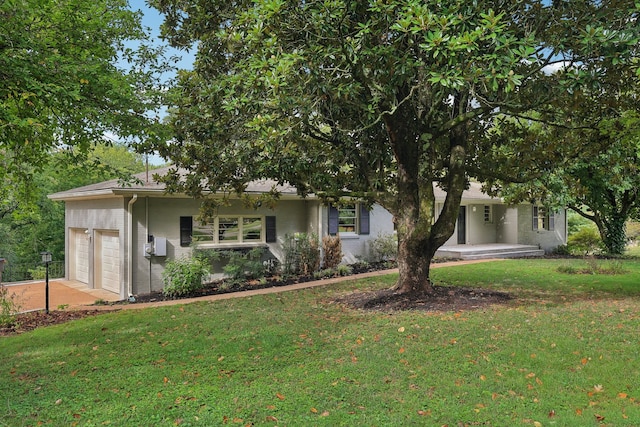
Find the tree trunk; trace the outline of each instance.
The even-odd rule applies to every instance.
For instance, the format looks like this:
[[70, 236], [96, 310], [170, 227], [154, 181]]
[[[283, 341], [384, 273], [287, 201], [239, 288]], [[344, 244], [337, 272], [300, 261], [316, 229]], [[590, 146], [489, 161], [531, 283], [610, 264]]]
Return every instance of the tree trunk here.
[[602, 241], [605, 246], [607, 253], [614, 255], [620, 255], [624, 253], [626, 249], [626, 218], [613, 217], [609, 219], [598, 221], [598, 226]]

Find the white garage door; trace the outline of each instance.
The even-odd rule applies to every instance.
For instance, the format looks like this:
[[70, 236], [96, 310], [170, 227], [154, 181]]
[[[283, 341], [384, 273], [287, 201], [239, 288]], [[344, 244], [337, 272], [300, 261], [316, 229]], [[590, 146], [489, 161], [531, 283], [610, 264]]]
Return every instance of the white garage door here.
[[89, 276], [89, 240], [87, 236], [84, 232], [84, 230], [73, 230], [74, 249], [73, 260], [74, 261], [73, 278], [78, 281], [87, 284]]
[[101, 276], [97, 278], [103, 289], [118, 293], [120, 292], [120, 241], [118, 232], [102, 231], [100, 234], [101, 247], [99, 259], [100, 266], [97, 270]]

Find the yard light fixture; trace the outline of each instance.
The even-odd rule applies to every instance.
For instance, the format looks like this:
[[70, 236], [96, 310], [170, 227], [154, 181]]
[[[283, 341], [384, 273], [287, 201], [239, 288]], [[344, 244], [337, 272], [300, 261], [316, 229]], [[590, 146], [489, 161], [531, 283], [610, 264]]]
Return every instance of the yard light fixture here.
[[41, 253], [42, 261], [45, 265], [46, 270], [45, 283], [45, 309], [47, 314], [49, 314], [49, 264], [52, 260], [52, 256], [51, 252], [46, 251]]

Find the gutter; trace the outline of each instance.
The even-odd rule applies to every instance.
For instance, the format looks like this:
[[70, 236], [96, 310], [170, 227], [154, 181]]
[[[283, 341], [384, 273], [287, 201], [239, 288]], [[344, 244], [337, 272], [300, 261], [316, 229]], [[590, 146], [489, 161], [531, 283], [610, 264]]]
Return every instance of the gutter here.
[[128, 203], [128, 222], [127, 235], [128, 253], [127, 260], [128, 264], [127, 291], [127, 297], [130, 298], [133, 296], [132, 291], [132, 282], [133, 274], [132, 270], [133, 266], [133, 252], [132, 254], [133, 246], [132, 238], [133, 236], [132, 228], [133, 220], [133, 204], [138, 200], [138, 195], [134, 194], [132, 198]]

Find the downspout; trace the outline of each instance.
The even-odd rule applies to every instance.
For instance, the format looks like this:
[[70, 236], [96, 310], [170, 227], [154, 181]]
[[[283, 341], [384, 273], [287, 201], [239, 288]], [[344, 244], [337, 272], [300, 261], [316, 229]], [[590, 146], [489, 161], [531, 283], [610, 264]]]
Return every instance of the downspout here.
[[132, 270], [133, 266], [133, 233], [132, 229], [133, 221], [133, 204], [138, 200], [138, 195], [134, 194], [132, 198], [128, 203], [128, 232], [127, 230], [128, 254], [127, 259], [128, 265], [128, 278], [127, 276], [128, 286], [127, 297], [130, 298], [133, 296], [132, 291], [132, 284], [133, 274]]

